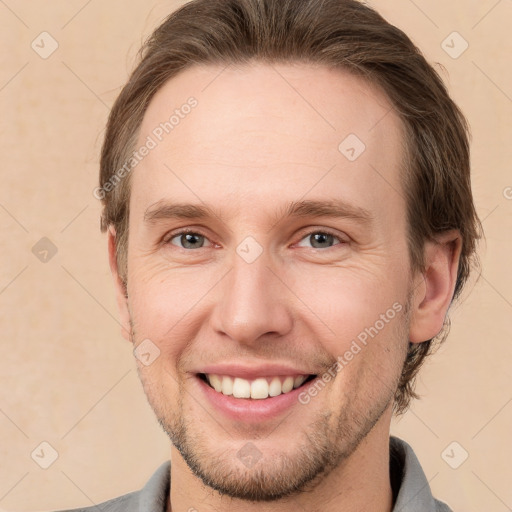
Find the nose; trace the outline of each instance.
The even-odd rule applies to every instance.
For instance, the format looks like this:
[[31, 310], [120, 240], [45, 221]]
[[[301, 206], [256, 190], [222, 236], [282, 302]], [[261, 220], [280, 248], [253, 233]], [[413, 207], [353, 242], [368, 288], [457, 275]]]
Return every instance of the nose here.
[[278, 273], [270, 265], [270, 258], [265, 257], [265, 252], [255, 261], [248, 263], [236, 254], [233, 260], [233, 267], [221, 282], [218, 292], [218, 298], [211, 319], [213, 328], [219, 333], [226, 335], [238, 343], [248, 345], [258, 343], [262, 337], [278, 337], [283, 336], [290, 332], [293, 325], [291, 293], [283, 282], [285, 279], [277, 277]]

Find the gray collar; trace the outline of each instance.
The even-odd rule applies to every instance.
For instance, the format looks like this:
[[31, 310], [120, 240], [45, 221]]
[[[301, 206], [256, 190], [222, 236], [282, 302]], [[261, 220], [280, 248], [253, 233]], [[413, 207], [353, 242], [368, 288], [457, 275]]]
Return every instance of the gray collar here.
[[[453, 512], [445, 504], [433, 498], [429, 484], [418, 460], [412, 448], [405, 442], [391, 435], [390, 440], [390, 471], [391, 481], [396, 483], [395, 487], [396, 501], [392, 512]], [[139, 494], [138, 507], [134, 508], [140, 512], [164, 512], [170, 488], [170, 461], [166, 461], [156, 471]]]
[[390, 436], [390, 471], [391, 481], [398, 481], [399, 488], [394, 507], [392, 512], [452, 512], [450, 508], [445, 504], [434, 499], [432, 495], [429, 483], [413, 450], [410, 445], [396, 437]]

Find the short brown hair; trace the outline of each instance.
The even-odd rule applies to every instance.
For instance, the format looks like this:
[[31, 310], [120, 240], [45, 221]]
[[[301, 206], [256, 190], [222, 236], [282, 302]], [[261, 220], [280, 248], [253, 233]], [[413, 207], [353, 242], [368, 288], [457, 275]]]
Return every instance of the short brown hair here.
[[[130, 174], [114, 183], [115, 173], [126, 165], [134, 149], [143, 116], [154, 94], [170, 79], [195, 64], [230, 64], [300, 62], [347, 70], [383, 88], [406, 127], [406, 171], [402, 178], [407, 203], [409, 252], [412, 270], [423, 270], [423, 249], [425, 241], [433, 239], [436, 234], [456, 228], [462, 236], [462, 247], [454, 296], [458, 297], [469, 274], [481, 228], [475, 209], [471, 192], [468, 126], [464, 116], [450, 97], [439, 75], [408, 37], [371, 8], [356, 0], [193, 0], [172, 13], [153, 33], [140, 51], [141, 59], [113, 106], [108, 122], [101, 156], [100, 187], [103, 210], [101, 225], [103, 232], [111, 225], [115, 226], [118, 263], [121, 277], [126, 280]], [[409, 351], [395, 397], [395, 412], [402, 413], [407, 409], [410, 399], [416, 396], [413, 389], [415, 377], [424, 359], [445, 336], [439, 336], [419, 344], [409, 344]]]

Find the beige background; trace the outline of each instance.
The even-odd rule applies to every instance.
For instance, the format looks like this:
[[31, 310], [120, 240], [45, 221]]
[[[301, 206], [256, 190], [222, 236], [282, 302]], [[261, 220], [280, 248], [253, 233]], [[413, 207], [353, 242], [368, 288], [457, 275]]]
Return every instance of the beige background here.
[[[47, 510], [90, 505], [141, 487], [157, 466], [169, 457], [169, 442], [155, 420], [138, 381], [130, 346], [121, 337], [107, 263], [105, 237], [99, 233], [100, 203], [91, 195], [97, 179], [98, 155], [108, 110], [133, 64], [141, 42], [164, 16], [181, 2], [55, 0], [51, 1], [1, 0], [0, 5], [0, 138], [1, 154], [0, 223], [0, 334], [1, 338], [0, 437], [0, 508], [14, 511]], [[464, 303], [452, 310], [452, 328], [448, 342], [422, 371], [417, 388], [423, 396], [392, 430], [414, 446], [435, 494], [450, 503], [455, 511], [503, 512], [512, 509], [511, 471], [512, 445], [511, 333], [512, 275], [510, 268], [512, 213], [511, 135], [512, 93], [511, 53], [512, 0], [374, 0], [374, 5], [391, 21], [406, 31], [430, 59], [443, 65], [451, 92], [469, 119], [473, 134], [473, 181], [476, 204], [486, 232], [487, 244], [482, 249], [483, 274]], [[42, 59], [30, 46], [42, 31], [48, 31], [60, 46], [48, 59]], [[469, 48], [456, 60], [443, 51], [442, 42], [455, 30], [469, 43]], [[46, 262], [40, 261], [31, 249], [44, 236], [52, 240], [58, 252]], [[43, 440], [58, 452], [58, 459], [46, 470], [35, 463]], [[452, 465], [467, 451], [470, 457], [455, 470], [440, 455], [454, 440], [461, 445], [447, 451]]]

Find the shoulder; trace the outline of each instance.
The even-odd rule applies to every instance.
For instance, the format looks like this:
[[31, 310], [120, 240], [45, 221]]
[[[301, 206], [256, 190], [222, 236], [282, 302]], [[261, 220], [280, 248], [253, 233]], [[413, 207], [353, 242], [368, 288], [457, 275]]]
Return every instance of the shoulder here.
[[85, 507], [55, 511], [58, 512], [99, 512], [138, 512], [142, 511], [159, 512], [165, 512], [167, 500], [170, 488], [170, 461], [167, 461], [159, 466], [141, 490], [128, 493], [101, 503]]
[[108, 501], [87, 507], [55, 511], [58, 512], [98, 512], [98, 509], [104, 512], [130, 512], [138, 510], [139, 498], [141, 491], [136, 491], [108, 500]]
[[450, 508], [444, 503], [438, 500], [435, 500], [436, 510], [436, 512], [453, 512], [451, 508]]
[[97, 512], [98, 508], [103, 512], [125, 512], [137, 510], [137, 506], [139, 501], [139, 496], [141, 491], [136, 491], [120, 496], [99, 504], [88, 507], [84, 507], [72, 509], [56, 511], [57, 512]]
[[433, 497], [429, 483], [423, 471], [419, 461], [410, 445], [404, 441], [393, 436], [390, 436], [390, 472], [391, 480], [396, 483], [396, 496], [394, 512], [453, 512], [447, 505]]

